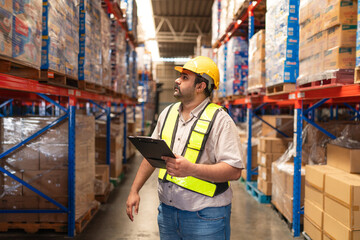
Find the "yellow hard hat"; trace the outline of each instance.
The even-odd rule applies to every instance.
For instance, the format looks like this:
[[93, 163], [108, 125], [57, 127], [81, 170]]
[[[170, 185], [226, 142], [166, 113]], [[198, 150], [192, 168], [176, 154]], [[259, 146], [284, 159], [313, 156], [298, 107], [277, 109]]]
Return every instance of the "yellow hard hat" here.
[[210, 58], [202, 56], [199, 56], [192, 59], [185, 63], [184, 67], [177, 66], [176, 65], [175, 70], [181, 72], [185, 69], [193, 72], [199, 75], [208, 80], [210, 84], [213, 83], [214, 85], [214, 89], [218, 89], [219, 83], [219, 70], [217, 66], [214, 61]]

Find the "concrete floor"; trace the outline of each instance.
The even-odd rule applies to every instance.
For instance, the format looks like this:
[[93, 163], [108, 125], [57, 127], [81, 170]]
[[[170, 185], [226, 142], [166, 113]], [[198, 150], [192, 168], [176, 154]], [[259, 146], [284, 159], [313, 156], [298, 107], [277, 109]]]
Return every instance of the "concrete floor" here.
[[[76, 240], [158, 240], [159, 238], [157, 223], [157, 207], [159, 203], [157, 195], [157, 174], [154, 174], [145, 185], [140, 193], [141, 199], [139, 214], [135, 218], [134, 222], [131, 222], [126, 215], [126, 208], [125, 204], [130, 187], [142, 158], [138, 154], [129, 162], [126, 176], [118, 187], [114, 189], [109, 198], [108, 203], [101, 206], [99, 211], [94, 218], [89, 224], [83, 233], [75, 237]], [[293, 239], [292, 235], [285, 222], [284, 223], [270, 206], [258, 204], [246, 191], [243, 185], [239, 181], [231, 183], [234, 194], [232, 209], [231, 223], [232, 227], [231, 240], [272, 240]], [[52, 233], [30, 234], [25, 234], [21, 231], [7, 233], [0, 233], [0, 239], [23, 240], [23, 239], [32, 240], [52, 239], [56, 240], [65, 239], [70, 239], [66, 236]]]

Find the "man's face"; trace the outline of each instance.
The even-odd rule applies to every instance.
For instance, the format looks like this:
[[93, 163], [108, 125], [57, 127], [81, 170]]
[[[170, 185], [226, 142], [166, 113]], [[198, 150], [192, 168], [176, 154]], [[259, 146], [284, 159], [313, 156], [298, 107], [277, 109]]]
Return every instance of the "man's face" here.
[[180, 75], [175, 81], [174, 90], [174, 97], [180, 101], [189, 100], [191, 101], [194, 98], [195, 94], [195, 81], [196, 75], [192, 72], [187, 70], [183, 70], [183, 71]]

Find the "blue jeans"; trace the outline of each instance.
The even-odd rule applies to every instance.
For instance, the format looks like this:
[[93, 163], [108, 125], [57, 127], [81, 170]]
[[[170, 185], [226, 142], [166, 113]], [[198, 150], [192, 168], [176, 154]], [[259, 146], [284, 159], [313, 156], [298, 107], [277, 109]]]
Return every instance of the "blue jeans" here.
[[160, 203], [158, 210], [158, 221], [160, 236], [160, 240], [230, 240], [230, 226], [231, 204], [223, 207], [209, 207], [196, 212], [185, 211]]

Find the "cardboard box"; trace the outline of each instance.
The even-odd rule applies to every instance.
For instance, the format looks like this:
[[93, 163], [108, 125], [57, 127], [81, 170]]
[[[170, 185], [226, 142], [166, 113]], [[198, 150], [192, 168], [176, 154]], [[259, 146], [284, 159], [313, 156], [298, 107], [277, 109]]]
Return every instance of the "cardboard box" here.
[[341, 173], [341, 170], [335, 168], [328, 165], [306, 165], [305, 168], [306, 175], [305, 176], [306, 183], [319, 190], [323, 192], [324, 190], [325, 182], [325, 178], [326, 174], [333, 173]]
[[360, 173], [360, 149], [355, 149], [347, 148], [331, 144], [327, 144], [327, 164], [334, 167], [345, 171], [351, 173]]
[[324, 211], [335, 219], [340, 222], [348, 228], [351, 229], [359, 229], [360, 227], [360, 213], [358, 209], [359, 205], [352, 206], [351, 209], [349, 206], [345, 206], [334, 200], [326, 196], [325, 195], [324, 207]]
[[323, 234], [323, 240], [334, 240], [332, 239], [324, 233]]
[[[0, 199], [1, 210], [2, 209], [7, 209], [11, 210], [16, 209], [38, 209], [39, 207], [39, 202], [37, 197], [12, 196], [6, 196]], [[38, 222], [39, 220], [39, 214], [37, 213], [6, 213], [4, 214], [2, 213], [0, 221], [5, 222]]]
[[[247, 170], [246, 169], [242, 169], [241, 173], [241, 177], [246, 181], [247, 181]], [[251, 177], [251, 181], [256, 181], [258, 176], [256, 175], [252, 175]]]
[[[270, 115], [265, 115], [261, 118], [271, 125], [287, 135], [288, 137], [292, 137], [293, 135], [293, 125], [294, 127], [293, 121], [294, 117], [293, 116], [283, 115], [274, 115], [276, 116]], [[262, 136], [270, 137], [283, 138], [284, 136], [279, 133], [275, 130], [263, 122], [262, 125]]]
[[[42, 222], [64, 222], [64, 223], [68, 221], [68, 218], [67, 213], [42, 213], [40, 214], [39, 215], [39, 221]], [[57, 206], [52, 203], [41, 197], [39, 199], [39, 209], [59, 209]], [[68, 205], [68, 198], [66, 197], [57, 197], [53, 199], [65, 207], [69, 206]]]
[[324, 215], [324, 227], [323, 229], [327, 236], [328, 235], [332, 239], [351, 240], [355, 240], [360, 239], [360, 231], [358, 230], [353, 230], [353, 231], [348, 228], [335, 219], [325, 212]]
[[100, 194], [104, 194], [109, 184], [109, 165], [105, 165], [96, 165], [95, 176], [96, 180], [95, 181], [95, 193], [96, 195]]
[[327, 174], [325, 178], [325, 193], [330, 197], [338, 201], [346, 206], [353, 207], [360, 205], [360, 175], [355, 174], [343, 173], [344, 174], [338, 173], [331, 174]]
[[308, 200], [305, 198], [304, 212], [305, 218], [309, 219], [316, 227], [316, 228], [321, 229], [323, 228], [323, 210], [321, 209], [312, 202]]
[[2, 18], [2, 24], [0, 28], [0, 55], [3, 55], [8, 57], [12, 57], [12, 37], [13, 29], [12, 31], [13, 23], [13, 16], [10, 10], [7, 5], [11, 5], [7, 3], [9, 1], [0, 1], [0, 15]]
[[[4, 190], [5, 192], [5, 196], [21, 196], [23, 192], [23, 185], [21, 184], [17, 181], [7, 175], [3, 173], [0, 173], [0, 179], [1, 177], [0, 183], [3, 182], [3, 185], [0, 192], [2, 194]], [[12, 174], [21, 179], [22, 179], [22, 173], [20, 172], [16, 172], [10, 171]]]
[[267, 168], [260, 166], [258, 167], [258, 171], [259, 177], [260, 177], [264, 180], [270, 182], [271, 182], [271, 176], [272, 170], [271, 168]]
[[304, 232], [313, 240], [323, 240], [323, 233], [321, 229], [320, 229], [315, 225], [305, 216], [304, 221]]
[[[11, 169], [15, 171], [34, 170], [39, 170], [39, 144], [35, 142], [35, 143], [27, 145], [24, 146], [15, 151], [4, 159], [6, 163]], [[2, 152], [3, 152], [15, 146], [15, 144], [3, 144], [2, 147]]]
[[272, 184], [273, 183], [266, 181], [263, 179], [259, 177], [258, 180], [258, 189], [266, 195], [269, 196], [272, 194]]
[[324, 209], [324, 194], [311, 186], [306, 182], [305, 187], [305, 199], [312, 202], [312, 203], [320, 209]]
[[257, 160], [258, 158], [258, 163], [259, 165], [267, 168], [271, 168], [272, 163], [279, 159], [282, 155], [281, 153], [267, 153], [259, 152], [258, 150], [258, 155]]
[[[68, 163], [68, 144], [41, 144], [40, 149], [40, 170], [47, 170], [56, 168], [57, 169], [67, 169]], [[79, 157], [80, 158], [76, 158], [76, 165], [81, 164], [81, 158]], [[80, 153], [79, 156], [87, 156], [87, 154]], [[75, 151], [81, 151], [81, 148], [75, 148]]]
[[353, 0], [341, 0], [343, 1], [337, 0], [333, 0], [329, 2], [328, 1], [328, 5], [324, 13], [324, 29], [327, 29], [331, 27], [339, 24], [356, 25], [357, 23], [357, 1]]
[[337, 25], [327, 30], [327, 49], [330, 49], [336, 47], [349, 47], [351, 48], [356, 47], [356, 39], [357, 25]]
[[325, 51], [324, 54], [324, 70], [328, 70], [347, 69], [351, 69], [355, 68], [356, 50], [356, 48], [341, 48], [337, 47]]
[[[68, 179], [67, 170], [53, 170], [49, 172], [43, 171], [27, 171], [23, 173], [23, 181], [30, 182], [32, 186], [41, 191], [45, 194], [49, 195], [50, 197], [65, 196], [68, 194], [68, 187], [67, 189]], [[36, 193], [25, 187], [23, 190], [23, 196], [38, 196]]]
[[264, 153], [283, 153], [288, 149], [289, 143], [293, 140], [290, 138], [281, 138], [265, 137], [261, 137], [259, 138], [260, 142], [259, 147], [259, 151], [260, 151]]

